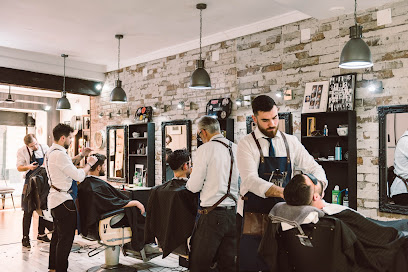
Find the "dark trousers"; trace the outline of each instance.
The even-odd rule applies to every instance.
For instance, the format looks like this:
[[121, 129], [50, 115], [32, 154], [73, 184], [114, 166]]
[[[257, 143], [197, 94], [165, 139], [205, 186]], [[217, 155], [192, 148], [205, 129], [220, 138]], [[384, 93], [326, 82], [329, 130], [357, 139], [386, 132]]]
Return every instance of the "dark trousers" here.
[[71, 249], [75, 234], [77, 219], [76, 208], [73, 200], [69, 200], [50, 210], [53, 217], [54, 225], [54, 231], [52, 237], [50, 246], [49, 263], [49, 269], [56, 269], [57, 272], [63, 272], [67, 271], [68, 265], [68, 259]]
[[210, 270], [211, 265], [216, 261], [218, 270], [223, 272], [230, 271], [236, 271], [236, 264], [235, 264], [237, 244], [236, 233], [236, 213], [234, 209], [230, 210], [217, 210], [210, 211], [210, 213], [201, 215], [198, 221], [197, 226], [193, 235], [191, 243], [190, 266], [189, 268], [191, 272], [204, 271], [206, 272]]
[[[23, 236], [29, 236], [29, 232], [31, 224], [32, 214], [33, 216], [33, 211], [29, 212], [24, 211], [23, 220]], [[39, 217], [38, 230], [38, 234], [44, 234], [45, 232], [45, 228], [46, 228], [50, 231], [54, 230], [53, 229], [53, 223], [44, 219], [41, 217]]]

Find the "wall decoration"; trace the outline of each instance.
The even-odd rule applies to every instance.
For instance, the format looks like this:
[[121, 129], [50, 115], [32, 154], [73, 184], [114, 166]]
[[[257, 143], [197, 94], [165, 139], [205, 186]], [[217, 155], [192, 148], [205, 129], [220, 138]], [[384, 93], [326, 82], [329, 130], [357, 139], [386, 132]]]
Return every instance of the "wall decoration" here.
[[90, 129], [90, 116], [84, 116], [83, 119], [83, 129]]
[[326, 112], [327, 108], [328, 94], [329, 81], [323, 81], [321, 82], [316, 82], [306, 83], [302, 111], [302, 113], [325, 112]]
[[329, 84], [328, 107], [328, 111], [337, 111], [354, 110], [354, 102], [356, 83], [356, 73], [337, 75], [330, 78]]
[[232, 102], [230, 98], [222, 98], [218, 99], [212, 99], [208, 102], [206, 107], [207, 115], [213, 116], [217, 116], [218, 119], [224, 119], [228, 118], [231, 113], [232, 109]]
[[148, 122], [150, 122], [152, 118], [152, 114], [153, 110], [151, 106], [147, 106], [149, 107], [139, 107], [136, 112], [135, 115], [135, 119], [139, 121]]

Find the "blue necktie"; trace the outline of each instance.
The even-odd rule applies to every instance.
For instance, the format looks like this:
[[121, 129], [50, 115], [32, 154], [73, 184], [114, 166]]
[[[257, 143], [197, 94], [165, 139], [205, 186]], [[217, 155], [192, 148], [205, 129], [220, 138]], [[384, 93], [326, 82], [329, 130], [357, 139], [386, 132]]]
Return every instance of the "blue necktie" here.
[[275, 150], [272, 143], [272, 138], [266, 138], [269, 142], [270, 143], [269, 150], [269, 157], [276, 157], [275, 152]]

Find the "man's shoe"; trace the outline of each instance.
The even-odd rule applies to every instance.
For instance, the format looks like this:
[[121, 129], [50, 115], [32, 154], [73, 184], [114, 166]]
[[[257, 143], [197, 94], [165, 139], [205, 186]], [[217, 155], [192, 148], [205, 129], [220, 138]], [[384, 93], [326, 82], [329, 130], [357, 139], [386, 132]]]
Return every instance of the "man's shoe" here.
[[29, 237], [28, 236], [24, 236], [26, 237], [23, 237], [22, 242], [23, 247], [30, 248], [31, 248], [30, 241]]
[[43, 235], [38, 234], [37, 239], [39, 241], [47, 242], [48, 243], [52, 241], [48, 238], [46, 234], [41, 234]]

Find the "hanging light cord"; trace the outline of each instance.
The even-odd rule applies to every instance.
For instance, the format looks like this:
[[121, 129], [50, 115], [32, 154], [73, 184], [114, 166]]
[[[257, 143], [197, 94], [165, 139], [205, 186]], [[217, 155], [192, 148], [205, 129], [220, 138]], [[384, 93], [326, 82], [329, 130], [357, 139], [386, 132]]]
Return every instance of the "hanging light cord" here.
[[64, 96], [65, 90], [65, 64], [66, 56], [65, 53], [63, 57], [64, 59], [64, 72], [63, 87], [63, 91], [62, 96]]
[[200, 60], [202, 60], [202, 47], [201, 49], [202, 45], [202, 9], [200, 9]]
[[357, 0], [355, 0], [355, 6], [354, 13], [355, 25], [357, 25], [357, 11], [356, 13], [357, 5]]
[[119, 81], [119, 76], [120, 62], [120, 38], [118, 38], [118, 79]]

